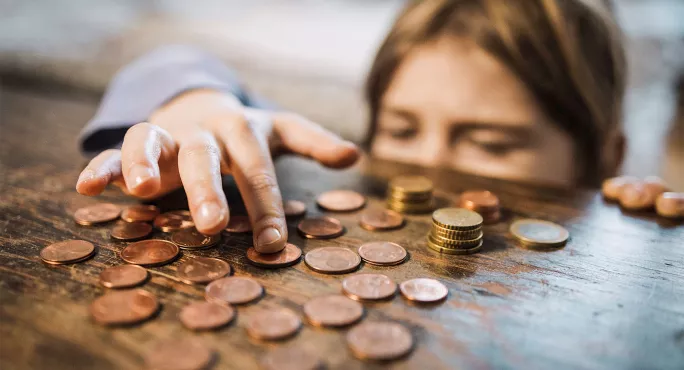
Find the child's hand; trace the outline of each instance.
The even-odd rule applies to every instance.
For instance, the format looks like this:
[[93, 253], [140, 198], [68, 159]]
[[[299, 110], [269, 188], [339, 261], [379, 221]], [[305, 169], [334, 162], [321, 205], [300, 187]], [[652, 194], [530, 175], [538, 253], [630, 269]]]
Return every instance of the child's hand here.
[[296, 115], [260, 111], [242, 107], [234, 97], [221, 92], [202, 90], [196, 90], [181, 95], [154, 113], [148, 123], [140, 123], [130, 128], [125, 136], [121, 150], [106, 150], [93, 159], [80, 175], [76, 187], [79, 194], [98, 195], [111, 182], [127, 193], [142, 198], [155, 198], [181, 186], [185, 187], [191, 212], [198, 230], [207, 234], [214, 234], [226, 227], [229, 217], [229, 210], [222, 188], [221, 174], [232, 174], [244, 200], [253, 226], [255, 248], [261, 252], [276, 252], [282, 249], [288, 238], [281, 199], [271, 155], [288, 152], [312, 158], [326, 166], [336, 168], [346, 167], [354, 163], [359, 155], [355, 145], [342, 139], [319, 126]]

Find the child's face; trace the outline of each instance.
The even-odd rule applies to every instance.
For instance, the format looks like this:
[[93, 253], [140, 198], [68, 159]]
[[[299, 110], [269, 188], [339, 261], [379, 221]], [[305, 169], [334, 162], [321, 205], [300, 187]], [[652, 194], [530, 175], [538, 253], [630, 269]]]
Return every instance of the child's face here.
[[558, 186], [572, 186], [575, 178], [574, 148], [571, 137], [548, 119], [522, 82], [502, 64], [469, 41], [449, 39], [443, 39], [415, 49], [400, 65], [380, 104], [377, 132], [371, 149], [373, 155], [382, 158], [431, 166], [442, 166], [483, 176], [541, 183]]

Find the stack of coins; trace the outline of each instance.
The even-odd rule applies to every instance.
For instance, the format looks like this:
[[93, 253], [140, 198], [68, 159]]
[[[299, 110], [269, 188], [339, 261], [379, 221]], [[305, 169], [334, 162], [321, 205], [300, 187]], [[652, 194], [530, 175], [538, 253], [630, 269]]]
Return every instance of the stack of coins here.
[[387, 197], [387, 207], [392, 210], [403, 213], [423, 213], [432, 211], [434, 207], [433, 200], [433, 183], [427, 178], [420, 176], [400, 176], [390, 180]]
[[482, 216], [475, 212], [462, 208], [443, 208], [435, 211], [432, 216], [433, 225], [427, 239], [427, 243], [430, 248], [441, 253], [452, 254], [470, 254], [475, 253], [481, 249], [483, 233], [482, 228], [483, 220]]
[[478, 213], [483, 217], [484, 223], [489, 224], [498, 222], [501, 217], [500, 204], [499, 198], [492, 192], [485, 190], [470, 190], [462, 193], [460, 199], [460, 206], [462, 207]]

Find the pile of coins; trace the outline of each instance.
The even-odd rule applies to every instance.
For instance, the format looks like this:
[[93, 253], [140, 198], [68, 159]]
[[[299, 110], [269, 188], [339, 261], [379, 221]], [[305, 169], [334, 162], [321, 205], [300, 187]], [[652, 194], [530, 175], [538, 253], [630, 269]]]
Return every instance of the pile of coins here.
[[432, 214], [432, 227], [427, 239], [427, 243], [430, 248], [441, 253], [450, 254], [470, 254], [478, 252], [481, 248], [483, 243], [482, 239], [483, 235], [482, 226], [483, 220], [482, 216], [475, 212], [462, 208], [443, 208], [436, 211]]
[[490, 224], [498, 222], [501, 217], [500, 202], [498, 197], [492, 192], [485, 190], [470, 190], [462, 193], [460, 197], [460, 207], [465, 208], [478, 213], [482, 216], [485, 224]]
[[387, 207], [392, 210], [402, 213], [425, 213], [434, 210], [433, 189], [433, 183], [427, 178], [420, 176], [400, 176], [391, 180], [389, 184], [387, 196]]

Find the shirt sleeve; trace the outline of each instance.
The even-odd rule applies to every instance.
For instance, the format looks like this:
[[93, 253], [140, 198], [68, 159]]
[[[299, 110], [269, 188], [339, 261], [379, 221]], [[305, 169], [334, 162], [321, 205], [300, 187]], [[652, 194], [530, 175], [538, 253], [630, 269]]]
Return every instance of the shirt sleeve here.
[[246, 106], [262, 108], [271, 108], [267, 102], [246, 92], [241, 85], [235, 73], [216, 57], [210, 54], [188, 46], [170, 45], [161, 47], [139, 58], [119, 71], [109, 84], [95, 115], [82, 130], [79, 137], [80, 149], [84, 155], [91, 156], [110, 148], [119, 147], [128, 128], [149, 118], [152, 112], [185, 91], [201, 88], [218, 90], [233, 94]]

